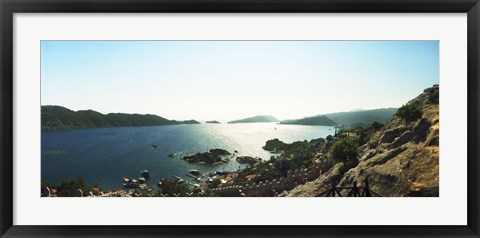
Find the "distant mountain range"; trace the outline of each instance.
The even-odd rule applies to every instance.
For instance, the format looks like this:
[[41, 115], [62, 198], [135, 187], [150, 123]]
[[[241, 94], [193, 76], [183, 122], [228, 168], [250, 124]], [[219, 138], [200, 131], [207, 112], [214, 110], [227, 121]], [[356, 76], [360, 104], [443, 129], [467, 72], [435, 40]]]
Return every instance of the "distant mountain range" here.
[[183, 121], [169, 120], [159, 116], [150, 114], [140, 115], [142, 114], [136, 114], [114, 113], [104, 114], [91, 110], [86, 110], [74, 111], [64, 107], [58, 106], [49, 106], [41, 106], [41, 126], [42, 130], [61, 130], [81, 128], [121, 127], [136, 126], [151, 126], [164, 125], [187, 124], [201, 124], [197, 121], [193, 120]]
[[259, 115], [251, 117], [250, 117], [232, 121], [228, 122], [229, 124], [240, 123], [249, 123], [268, 122], [278, 122], [280, 121], [276, 118], [270, 115]]
[[381, 108], [383, 109], [363, 110], [356, 110], [348, 112], [341, 112], [326, 114], [318, 115], [299, 119], [287, 120], [281, 121], [280, 124], [307, 125], [338, 126], [336, 125], [353, 126], [364, 126], [369, 125], [376, 121], [382, 123], [384, 123], [390, 119], [394, 115], [398, 108]]
[[[195, 120], [180, 121], [170, 120], [156, 115], [148, 114], [143, 115], [139, 114], [113, 113], [104, 114], [91, 110], [86, 110], [74, 111], [64, 107], [58, 106], [41, 106], [41, 126], [42, 130], [61, 130], [81, 128], [121, 127], [138, 126], [177, 125], [178, 124], [201, 124]], [[341, 112], [319, 115], [297, 119], [280, 121], [276, 118], [270, 115], [261, 115], [230, 121], [229, 124], [240, 123], [280, 122], [280, 124], [305, 125], [338, 126], [340, 125], [353, 127], [369, 125], [376, 121], [381, 123], [385, 123], [394, 115], [397, 110], [396, 108], [383, 108], [385, 109], [363, 110], [358, 110], [347, 112]], [[217, 121], [209, 121], [205, 123], [220, 123]]]

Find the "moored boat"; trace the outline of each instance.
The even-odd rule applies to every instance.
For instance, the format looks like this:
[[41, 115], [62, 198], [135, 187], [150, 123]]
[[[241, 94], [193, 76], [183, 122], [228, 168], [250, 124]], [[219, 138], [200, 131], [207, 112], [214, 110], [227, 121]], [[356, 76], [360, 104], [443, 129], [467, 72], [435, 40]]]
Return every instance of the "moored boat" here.
[[146, 179], [149, 179], [150, 177], [148, 170], [144, 170], [142, 171], [141, 172], [141, 176]]

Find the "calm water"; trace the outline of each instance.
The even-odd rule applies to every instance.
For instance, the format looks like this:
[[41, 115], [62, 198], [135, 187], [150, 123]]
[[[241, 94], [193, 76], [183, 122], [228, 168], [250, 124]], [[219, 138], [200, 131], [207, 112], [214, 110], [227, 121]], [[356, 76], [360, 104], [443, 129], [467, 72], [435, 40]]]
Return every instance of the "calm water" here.
[[[95, 184], [104, 189], [122, 187], [122, 177], [139, 178], [141, 170], [145, 169], [149, 170], [151, 178], [149, 182], [153, 186], [160, 177], [170, 178], [175, 175], [184, 178], [188, 181], [193, 182], [185, 173], [192, 169], [198, 169], [203, 173], [211, 171], [224, 170], [232, 171], [238, 169], [240, 165], [232, 158], [229, 163], [218, 165], [202, 165], [190, 164], [182, 160], [183, 156], [209, 150], [215, 148], [225, 149], [232, 153], [237, 150], [239, 155], [245, 155], [269, 159], [271, 154], [261, 148], [267, 140], [276, 138], [288, 143], [295, 141], [322, 138], [334, 133], [332, 127], [314, 126], [281, 125], [273, 123], [248, 123], [244, 124], [208, 124], [110, 128], [89, 129], [49, 132], [42, 132], [42, 150], [41, 167], [42, 179], [55, 183], [63, 179], [72, 179], [82, 176], [89, 185]], [[159, 145], [156, 149], [151, 148], [150, 144]], [[175, 157], [167, 156], [172, 152], [176, 153]]]

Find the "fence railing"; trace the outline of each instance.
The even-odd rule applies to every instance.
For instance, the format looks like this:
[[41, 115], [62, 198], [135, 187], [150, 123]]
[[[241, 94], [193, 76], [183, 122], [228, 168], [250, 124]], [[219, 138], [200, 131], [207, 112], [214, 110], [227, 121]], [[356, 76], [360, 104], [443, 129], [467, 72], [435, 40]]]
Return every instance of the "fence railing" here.
[[[317, 197], [371, 197], [382, 197], [379, 193], [375, 192], [370, 189], [368, 180], [364, 180], [364, 186], [357, 186], [357, 182], [355, 181], [351, 187], [338, 187], [334, 184], [331, 188], [326, 191], [323, 192], [316, 196]], [[345, 193], [345, 191], [349, 191]]]

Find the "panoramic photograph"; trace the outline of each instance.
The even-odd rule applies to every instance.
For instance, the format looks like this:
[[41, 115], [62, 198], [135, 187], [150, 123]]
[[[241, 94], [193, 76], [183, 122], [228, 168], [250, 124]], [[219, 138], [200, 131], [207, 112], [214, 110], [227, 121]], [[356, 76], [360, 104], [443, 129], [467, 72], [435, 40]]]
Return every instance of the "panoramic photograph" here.
[[41, 41], [41, 197], [320, 197], [410, 197], [439, 197], [439, 41]]

